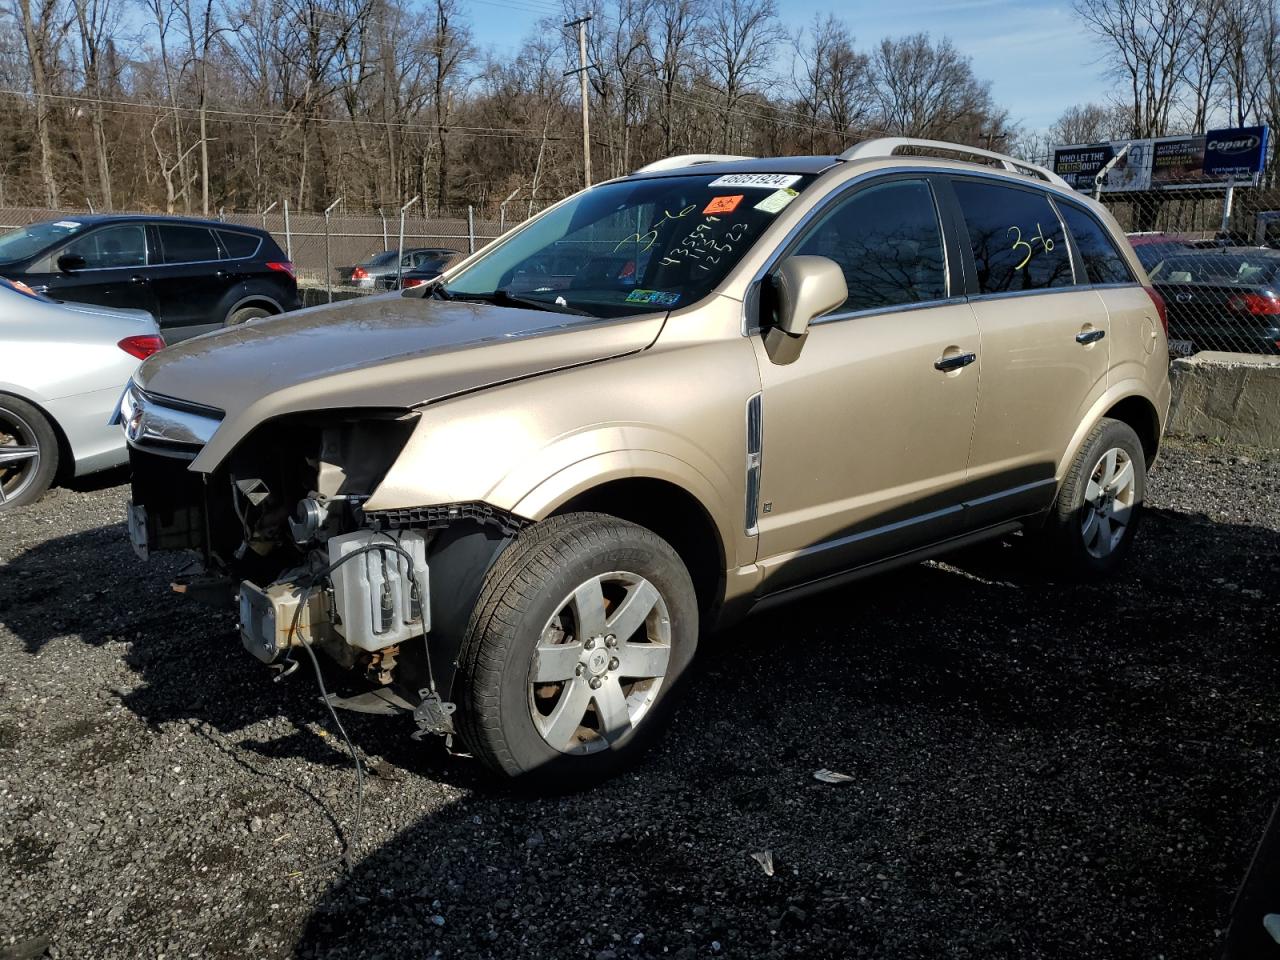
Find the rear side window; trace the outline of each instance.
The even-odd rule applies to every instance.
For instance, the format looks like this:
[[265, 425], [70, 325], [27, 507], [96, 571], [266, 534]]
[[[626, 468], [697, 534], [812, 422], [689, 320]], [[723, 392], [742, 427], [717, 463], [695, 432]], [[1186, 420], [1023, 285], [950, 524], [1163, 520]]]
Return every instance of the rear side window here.
[[1082, 260], [1088, 282], [1092, 284], [1110, 284], [1134, 282], [1134, 278], [1125, 260], [1100, 224], [1085, 211], [1068, 203], [1059, 203], [1059, 208], [1067, 227], [1074, 239]]
[[793, 253], [827, 257], [839, 264], [845, 276], [850, 296], [838, 311], [851, 312], [943, 299], [947, 294], [942, 238], [932, 190], [925, 181], [893, 181], [860, 190], [820, 220]]
[[1071, 285], [1073, 278], [1068, 244], [1057, 216], [1047, 197], [1037, 192], [970, 180], [954, 180], [953, 184], [967, 228], [980, 291], [984, 294], [1031, 291]]
[[209, 228], [177, 224], [160, 224], [158, 227], [163, 254], [163, 263], [181, 263], [203, 261], [214, 261], [221, 258], [212, 233]]
[[260, 238], [255, 235], [222, 230], [217, 232], [229, 259], [239, 259], [253, 256], [257, 251], [260, 244]]

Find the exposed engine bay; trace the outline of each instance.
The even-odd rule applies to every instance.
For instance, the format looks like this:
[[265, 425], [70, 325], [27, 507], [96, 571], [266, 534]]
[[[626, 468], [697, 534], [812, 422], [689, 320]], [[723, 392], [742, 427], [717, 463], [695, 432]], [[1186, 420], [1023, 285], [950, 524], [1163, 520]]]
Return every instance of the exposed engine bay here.
[[190, 457], [182, 451], [132, 444], [133, 496], [128, 523], [135, 549], [145, 558], [150, 551], [189, 550], [198, 558], [174, 583], [174, 589], [206, 602], [238, 602], [241, 640], [252, 655], [283, 672], [292, 672], [295, 652], [302, 644], [324, 653], [337, 674], [330, 705], [374, 713], [413, 712], [421, 732], [451, 734], [453, 705], [447, 699], [457, 651], [484, 572], [521, 523], [480, 503], [366, 514], [363, 507], [406, 443], [418, 419], [412, 412], [359, 410], [348, 416], [333, 412], [281, 419], [262, 425], [210, 474], [189, 471]]

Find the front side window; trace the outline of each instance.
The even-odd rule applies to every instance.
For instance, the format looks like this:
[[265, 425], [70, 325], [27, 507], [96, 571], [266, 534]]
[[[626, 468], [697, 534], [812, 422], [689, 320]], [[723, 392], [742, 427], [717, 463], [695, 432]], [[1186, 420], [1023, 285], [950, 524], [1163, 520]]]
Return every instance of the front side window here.
[[163, 254], [163, 262], [168, 264], [210, 261], [221, 259], [212, 232], [207, 228], [181, 224], [160, 224], [158, 227]]
[[1134, 279], [1127, 263], [1107, 234], [1094, 218], [1083, 210], [1070, 203], [1059, 203], [1059, 209], [1080, 254], [1088, 281], [1092, 284], [1112, 284], [1133, 282]]
[[450, 278], [440, 295], [505, 302], [602, 317], [664, 311], [696, 302], [715, 289], [776, 218], [813, 179], [808, 176], [772, 173], [657, 177], [604, 184], [584, 192], [530, 223], [505, 243]]
[[821, 218], [793, 252], [797, 255], [815, 255], [829, 258], [841, 265], [850, 296], [836, 312], [860, 311], [944, 299], [947, 294], [945, 258], [937, 211], [930, 186], [923, 180], [895, 181], [862, 189]]
[[64, 256], [81, 257], [84, 261], [83, 269], [127, 268], [144, 266], [146, 262], [146, 244], [145, 225], [138, 223], [130, 223], [99, 228], [86, 233], [65, 246], [59, 253], [59, 258]]
[[979, 181], [958, 179], [952, 182], [967, 228], [981, 294], [1033, 291], [1071, 285], [1073, 280], [1069, 249], [1061, 224], [1047, 197], [1040, 192]]

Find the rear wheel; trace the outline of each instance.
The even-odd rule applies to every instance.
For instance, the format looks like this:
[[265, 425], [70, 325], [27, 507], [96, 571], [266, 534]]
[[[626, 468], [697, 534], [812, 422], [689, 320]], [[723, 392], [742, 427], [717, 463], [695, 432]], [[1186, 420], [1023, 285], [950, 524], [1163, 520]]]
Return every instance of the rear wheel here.
[[651, 531], [606, 515], [582, 513], [556, 517], [530, 528], [507, 550], [487, 576], [460, 659], [459, 729], [470, 750], [496, 774], [559, 790], [580, 788], [610, 775], [640, 754], [661, 732], [674, 701], [675, 688], [694, 654], [698, 629], [698, 604], [688, 572], [672, 548]]
[[1121, 564], [1133, 541], [1145, 497], [1145, 455], [1140, 441], [1133, 429], [1121, 421], [1104, 418], [1093, 429], [1073, 461], [1046, 526], [1045, 546], [1056, 565], [1069, 573], [1085, 577], [1101, 577], [1113, 573]]
[[32, 405], [14, 397], [0, 396], [0, 511], [37, 501], [47, 491], [55, 476], [58, 464], [58, 445], [54, 430], [42, 413]]
[[239, 325], [249, 320], [256, 319], [273, 315], [271, 310], [263, 307], [255, 306], [249, 306], [240, 308], [231, 312], [228, 316], [225, 322], [225, 326], [234, 326]]

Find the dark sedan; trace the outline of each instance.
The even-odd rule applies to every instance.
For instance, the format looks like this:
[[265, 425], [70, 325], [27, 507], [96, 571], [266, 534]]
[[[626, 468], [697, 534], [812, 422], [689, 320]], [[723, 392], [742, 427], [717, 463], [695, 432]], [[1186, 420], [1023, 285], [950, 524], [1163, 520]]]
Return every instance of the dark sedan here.
[[1270, 354], [1280, 354], [1280, 251], [1263, 248], [1225, 248], [1216, 250], [1186, 251], [1162, 260], [1150, 269], [1150, 279], [1167, 304], [1171, 347], [1185, 353], [1206, 350]]
[[441, 276], [449, 262], [459, 255], [454, 251], [439, 251], [441, 255], [423, 259], [410, 269], [406, 268], [399, 277], [394, 272], [378, 279], [378, 287], [385, 290], [409, 289], [423, 285]]
[[449, 258], [457, 255], [457, 251], [447, 248], [405, 248], [402, 252], [397, 267], [397, 253], [394, 249], [373, 254], [360, 264], [351, 267], [339, 268], [338, 277], [340, 283], [366, 288], [393, 289], [395, 277], [412, 271], [429, 261]]
[[254, 227], [176, 217], [121, 215], [93, 215], [36, 223], [0, 235], [0, 276], [20, 282], [55, 299], [148, 311], [157, 319], [167, 341], [172, 342], [223, 327], [297, 308], [300, 304], [292, 265], [268, 232]]

